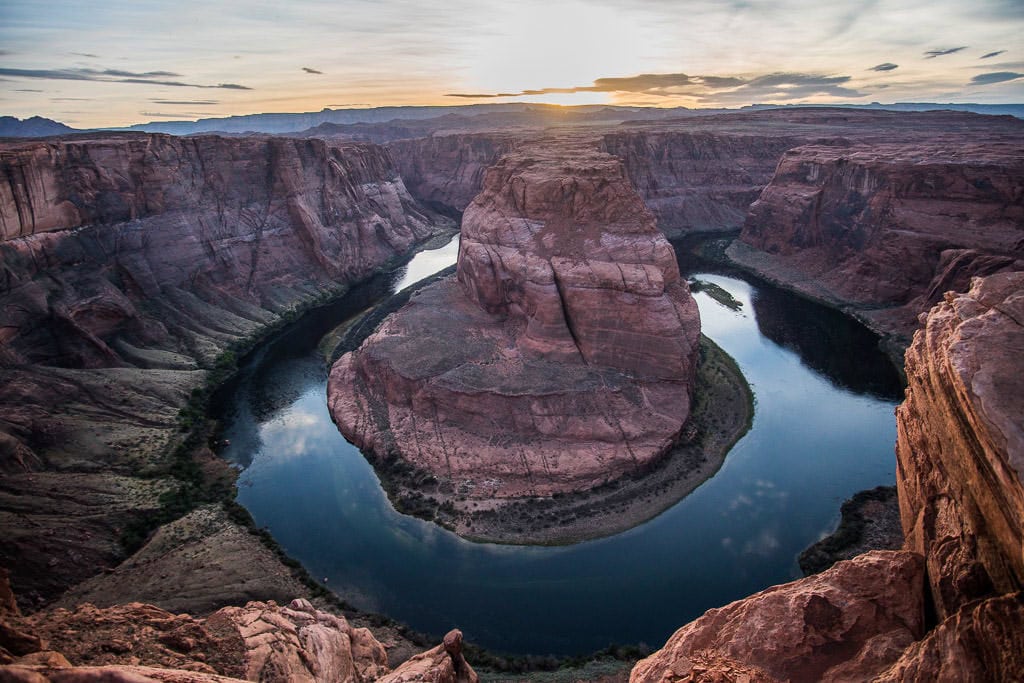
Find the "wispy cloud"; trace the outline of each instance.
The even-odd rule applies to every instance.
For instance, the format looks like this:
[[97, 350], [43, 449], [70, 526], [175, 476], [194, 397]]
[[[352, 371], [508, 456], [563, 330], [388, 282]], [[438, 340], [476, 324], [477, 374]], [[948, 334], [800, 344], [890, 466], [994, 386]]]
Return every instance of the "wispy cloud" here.
[[1015, 80], [1024, 77], [1024, 73], [1010, 72], [992, 72], [990, 73], [980, 74], [973, 77], [970, 82], [971, 85], [985, 85]]
[[845, 86], [852, 77], [780, 72], [753, 77], [709, 75], [691, 75], [683, 73], [661, 74], [644, 74], [628, 77], [598, 78], [590, 86], [554, 87], [495, 93], [448, 93], [448, 97], [471, 99], [582, 93], [631, 93], [655, 96], [691, 96], [706, 100], [715, 99], [743, 100], [753, 102], [769, 98], [791, 100], [817, 95], [844, 97], [858, 97], [864, 94]]
[[220, 104], [220, 100], [175, 100], [153, 99], [149, 101], [157, 104], [166, 105], [202, 106], [211, 106]]
[[95, 54], [91, 53], [75, 52], [73, 52], [69, 54], [71, 54], [77, 56], [79, 56], [89, 58], [99, 58], [99, 56]]
[[991, 52], [981, 56], [980, 59], [987, 59], [995, 57], [1002, 54], [1006, 52], [1006, 50], [1001, 50], [997, 51]]
[[213, 85], [196, 84], [177, 81], [161, 80], [167, 77], [180, 77], [180, 74], [165, 71], [133, 72], [113, 69], [99, 70], [83, 68], [69, 69], [26, 69], [0, 68], [0, 75], [22, 78], [120, 83], [141, 84], [209, 89], [221, 89], [252, 90], [248, 86], [229, 83], [224, 83]]
[[302, 71], [307, 72], [305, 73], [321, 75], [324, 73], [321, 71], [308, 67], [302, 67]]
[[960, 46], [960, 47], [941, 49], [937, 49], [926, 51], [924, 54], [926, 59], [933, 59], [937, 57], [952, 54], [967, 49], [968, 46]]
[[867, 70], [882, 72], [890, 71], [895, 70], [899, 66], [896, 64], [888, 62], [879, 64]]

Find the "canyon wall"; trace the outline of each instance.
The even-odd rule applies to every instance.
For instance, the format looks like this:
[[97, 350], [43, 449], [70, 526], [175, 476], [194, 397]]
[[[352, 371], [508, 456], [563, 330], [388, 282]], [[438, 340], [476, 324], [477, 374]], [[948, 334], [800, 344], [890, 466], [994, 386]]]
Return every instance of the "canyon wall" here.
[[1024, 376], [1020, 371], [1024, 348], [1024, 273], [1005, 273], [975, 280], [967, 293], [947, 293], [944, 301], [931, 310], [907, 353], [908, 397], [897, 413], [898, 435], [897, 449], [900, 508], [908, 547], [926, 556], [928, 581], [937, 614], [944, 619], [978, 598], [1021, 590], [1024, 584]]
[[906, 355], [908, 385], [905, 402], [898, 408], [897, 479], [905, 545], [901, 551], [875, 551], [838, 563], [824, 573], [775, 587], [707, 613], [676, 632], [663, 649], [636, 665], [630, 681], [734, 680], [735, 675], [754, 680], [1002, 681], [1024, 679], [1024, 416], [1024, 378], [1019, 371], [1024, 348], [1024, 273], [1007, 272], [973, 280], [967, 293], [950, 293], [926, 315]]
[[231, 367], [223, 354], [302, 306], [336, 295], [435, 232], [453, 227], [417, 203], [407, 192], [386, 150], [377, 146], [254, 137], [234, 139], [125, 134], [11, 143], [0, 149], [0, 466], [5, 475], [0, 486], [0, 563], [13, 567], [16, 590], [30, 604], [53, 596], [124, 557], [118, 540], [129, 522], [153, 515], [177, 485], [164, 477], [181, 434], [179, 413], [213, 367]]
[[697, 307], [679, 273], [672, 248], [654, 226], [653, 218], [627, 180], [620, 162], [583, 141], [557, 138], [539, 140], [508, 154], [486, 172], [482, 191], [465, 211], [457, 276], [419, 291], [402, 310], [390, 317], [357, 351], [342, 357], [332, 370], [328, 391], [332, 415], [349, 440], [368, 450], [381, 466], [396, 455], [477, 502], [587, 489], [643, 468], [659, 458], [674, 442], [688, 416], [699, 332]]
[[494, 132], [477, 134], [438, 135], [390, 142], [386, 144], [409, 191], [416, 199], [437, 210], [450, 214], [463, 212], [481, 189], [485, 171], [503, 155], [513, 149], [521, 141], [522, 135]]
[[628, 131], [605, 134], [601, 139], [601, 149], [622, 159], [630, 180], [656, 218], [659, 229], [671, 238], [694, 232], [730, 231], [742, 228], [748, 208], [772, 177], [779, 160], [785, 151], [804, 142], [805, 138], [792, 135], [765, 135], [704, 131], [668, 131]]
[[773, 178], [750, 208], [740, 239], [728, 251], [735, 260], [789, 286], [852, 311], [876, 329], [908, 340], [917, 323], [917, 315], [939, 301], [946, 290], [966, 288], [972, 276], [1024, 269], [1024, 151], [1018, 142], [950, 140], [915, 144], [883, 143], [828, 146], [808, 145], [785, 152]]

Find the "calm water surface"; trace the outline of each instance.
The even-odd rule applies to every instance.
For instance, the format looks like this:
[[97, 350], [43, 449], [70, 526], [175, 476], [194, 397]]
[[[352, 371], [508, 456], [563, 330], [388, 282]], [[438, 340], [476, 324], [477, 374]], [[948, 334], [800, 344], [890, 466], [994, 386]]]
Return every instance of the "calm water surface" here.
[[435, 525], [394, 512], [365, 458], [340, 435], [329, 417], [325, 397], [327, 368], [314, 347], [329, 322], [336, 323], [386, 295], [454, 262], [457, 242], [439, 250], [418, 255], [408, 270], [351, 293], [346, 301], [312, 322], [301, 320], [291, 332], [253, 356], [227, 400], [226, 435], [232, 443], [224, 455], [241, 467], [238, 499], [287, 551], [354, 606], [385, 614], [434, 635], [458, 625], [470, 641], [507, 653], [589, 653], [612, 643], [662, 644], [676, 628], [713, 607], [798, 576], [796, 555], [835, 526], [840, 502], [858, 490], [894, 482], [895, 405], [899, 397], [897, 378], [869, 332], [840, 315], [774, 289], [733, 276], [682, 269], [726, 289], [744, 305], [736, 313], [697, 293], [704, 331], [738, 361], [757, 396], [753, 428], [732, 450], [720, 472], [683, 501], [653, 520], [617, 536], [566, 547], [543, 548], [469, 543]]

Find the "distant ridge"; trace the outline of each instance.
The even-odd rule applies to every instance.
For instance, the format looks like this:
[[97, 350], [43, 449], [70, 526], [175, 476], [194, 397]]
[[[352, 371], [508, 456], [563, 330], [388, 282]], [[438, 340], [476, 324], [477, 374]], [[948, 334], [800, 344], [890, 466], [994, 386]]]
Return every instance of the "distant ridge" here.
[[12, 116], [0, 116], [0, 137], [42, 137], [74, 133], [79, 131], [62, 123], [46, 118], [35, 116], [22, 120]]
[[[339, 127], [390, 124], [406, 127], [409, 135], [416, 136], [417, 128], [423, 128], [422, 134], [427, 135], [446, 119], [465, 128], [478, 127], [466, 122], [479, 118], [480, 128], [533, 124], [552, 125], [564, 117], [566, 122], [606, 121], [617, 118], [632, 121], [654, 121], [693, 116], [802, 108], [832, 108], [860, 110], [917, 111], [952, 110], [988, 115], [1008, 115], [1024, 119], [1024, 104], [930, 103], [893, 103], [805, 105], [754, 104], [732, 109], [657, 108], [604, 105], [561, 106], [532, 103], [514, 103], [440, 106], [396, 106], [354, 109], [324, 109], [318, 112], [264, 113], [200, 119], [192, 121], [155, 121], [124, 127], [108, 127], [93, 129], [74, 129], [62, 123], [38, 116], [22, 120], [9, 116], [0, 117], [0, 137], [41, 137], [93, 131], [126, 131], [190, 135], [208, 133], [235, 135], [255, 133], [330, 135], [332, 126]], [[366, 133], [366, 139], [374, 140], [378, 133]], [[354, 137], [360, 137], [360, 130], [349, 130]], [[434, 120], [432, 125], [416, 124]], [[394, 138], [393, 134], [381, 136], [385, 139]]]

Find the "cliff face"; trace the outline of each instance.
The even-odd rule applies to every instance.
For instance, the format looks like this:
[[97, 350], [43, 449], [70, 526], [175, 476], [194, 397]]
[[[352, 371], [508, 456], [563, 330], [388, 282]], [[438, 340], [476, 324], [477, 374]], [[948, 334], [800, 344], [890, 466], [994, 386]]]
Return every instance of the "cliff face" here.
[[914, 144], [881, 143], [846, 147], [803, 146], [785, 153], [772, 180], [751, 207], [740, 240], [728, 252], [737, 260], [817, 297], [852, 307], [879, 329], [908, 338], [916, 325], [916, 316], [938, 301], [946, 290], [966, 288], [972, 276], [1024, 269], [1024, 159], [1019, 143], [951, 141], [947, 144], [926, 143]]
[[787, 135], [728, 134], [705, 131], [633, 131], [603, 135], [601, 149], [621, 158], [631, 182], [655, 216], [659, 228], [670, 238], [693, 232], [725, 231], [742, 228], [748, 208], [772, 177], [779, 160], [785, 151], [803, 142], [803, 138]]
[[437, 210], [448, 213], [464, 211], [481, 189], [485, 171], [503, 155], [516, 147], [522, 136], [495, 133], [440, 135], [388, 142], [387, 146], [409, 191], [416, 199]]
[[355, 352], [342, 357], [332, 370], [328, 392], [332, 415], [346, 436], [384, 462], [393, 453], [476, 499], [511, 498], [585, 489], [638, 470], [659, 457], [673, 443], [687, 417], [699, 330], [697, 307], [680, 277], [671, 247], [654, 227], [653, 218], [627, 182], [619, 162], [585, 144], [549, 139], [507, 155], [485, 175], [484, 189], [465, 212], [457, 277], [420, 291]]
[[1024, 378], [1020, 371], [1020, 360], [1024, 354], [1024, 273], [1006, 273], [975, 281], [967, 294], [950, 294], [928, 314], [924, 329], [918, 332], [907, 354], [908, 397], [898, 411], [898, 480], [902, 519], [908, 547], [926, 556], [930, 592], [940, 617], [949, 617], [971, 600], [997, 593], [1010, 593], [1024, 586]]
[[157, 135], [120, 135], [10, 144], [0, 149], [0, 460], [2, 483], [0, 561], [15, 569], [14, 584], [28, 602], [50, 596], [116, 562], [123, 555], [118, 540], [126, 523], [158, 509], [160, 496], [173, 494], [174, 484], [160, 478], [138, 479], [136, 474], [162, 471], [178, 438], [178, 412], [223, 351], [299, 306], [339, 292], [450, 222], [438, 219], [409, 196], [386, 151], [373, 145], [331, 145], [318, 140], [179, 138]]
[[[874, 551], [837, 564], [824, 573], [770, 589], [713, 611], [677, 631], [662, 650], [635, 666], [630, 681], [731, 680], [741, 674], [758, 681], [803, 680], [958, 681], [1019, 680], [1024, 676], [1024, 455], [1024, 379], [1019, 371], [1024, 348], [1024, 273], [1003, 273], [975, 279], [967, 294], [950, 293], [928, 313], [907, 354], [907, 400], [898, 408], [897, 478], [905, 547], [899, 552]], [[929, 631], [925, 615], [934, 613], [939, 623]]]
[[[127, 136], [78, 142], [27, 143], [0, 151], [0, 231], [5, 276], [0, 284], [0, 329], [7, 359], [73, 367], [115, 365], [127, 360], [118, 343], [189, 354], [176, 340], [186, 335], [169, 329], [179, 324], [200, 337], [227, 335], [295, 302], [315, 289], [326, 290], [362, 277], [432, 232], [432, 221], [410, 198], [384, 150], [370, 145], [329, 146], [318, 140], [179, 138], [163, 136]], [[147, 315], [138, 309], [141, 302], [175, 311], [169, 315]], [[196, 331], [195, 310], [215, 330]], [[194, 306], [180, 299], [197, 296]]]

